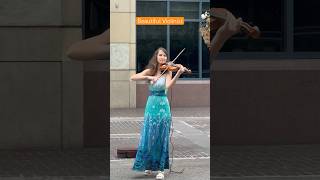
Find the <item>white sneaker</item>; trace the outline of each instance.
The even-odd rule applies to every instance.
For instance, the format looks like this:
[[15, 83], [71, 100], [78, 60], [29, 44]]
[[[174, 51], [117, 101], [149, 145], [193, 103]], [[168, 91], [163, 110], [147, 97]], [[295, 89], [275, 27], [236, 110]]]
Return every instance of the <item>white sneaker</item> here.
[[156, 176], [156, 180], [163, 180], [164, 178], [164, 172], [160, 171], [158, 171], [158, 174]]
[[145, 177], [146, 176], [152, 175], [152, 171], [150, 170], [145, 170], [144, 173]]

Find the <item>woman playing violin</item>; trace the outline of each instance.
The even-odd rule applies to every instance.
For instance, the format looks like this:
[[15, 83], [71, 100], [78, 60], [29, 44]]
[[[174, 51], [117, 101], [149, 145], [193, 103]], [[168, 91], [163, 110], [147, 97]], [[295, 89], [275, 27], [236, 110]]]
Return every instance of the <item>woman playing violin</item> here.
[[176, 81], [185, 70], [185, 69], [182, 65], [178, 64], [179, 69], [173, 78], [171, 70], [161, 73], [160, 66], [168, 61], [168, 54], [166, 50], [160, 47], [154, 53], [145, 70], [139, 73], [132, 75], [130, 79], [136, 81], [141, 80], [145, 80], [149, 81], [149, 96], [146, 103], [144, 115], [144, 122], [143, 127], [141, 130], [140, 141], [139, 143], [135, 161], [132, 169], [138, 171], [144, 171], [145, 175], [152, 175], [152, 171], [159, 171], [155, 179], [164, 179], [164, 170], [169, 168], [169, 138], [171, 119], [171, 113], [168, 99], [166, 95], [166, 91], [175, 84]]
[[226, 11], [225, 17], [226, 19], [223, 25], [217, 30], [215, 35], [211, 41], [210, 43], [211, 49], [210, 48], [210, 53], [212, 57], [215, 57], [223, 46], [226, 41], [234, 35], [240, 32], [242, 19], [240, 18], [236, 19], [233, 14], [228, 11]]
[[[259, 28], [256, 26], [252, 27], [247, 23], [241, 20], [243, 18], [236, 18], [231, 12], [226, 9], [222, 8], [212, 8], [204, 14], [202, 14], [202, 19], [206, 20], [206, 27], [199, 28], [205, 42], [210, 50], [210, 58], [212, 61], [214, 57], [216, 57], [220, 50], [223, 46], [225, 42], [233, 36], [241, 31], [241, 30], [248, 34], [249, 37], [255, 38], [259, 38], [260, 34]], [[215, 32], [214, 38], [210, 39], [210, 35], [211, 35], [210, 31]]]

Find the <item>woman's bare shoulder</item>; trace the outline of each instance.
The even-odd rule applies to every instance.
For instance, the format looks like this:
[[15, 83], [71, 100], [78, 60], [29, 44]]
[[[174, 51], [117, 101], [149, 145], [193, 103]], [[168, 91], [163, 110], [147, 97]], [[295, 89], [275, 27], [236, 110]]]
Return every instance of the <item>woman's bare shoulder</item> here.
[[152, 70], [149, 68], [147, 68], [140, 73], [143, 73], [145, 75], [152, 75]]

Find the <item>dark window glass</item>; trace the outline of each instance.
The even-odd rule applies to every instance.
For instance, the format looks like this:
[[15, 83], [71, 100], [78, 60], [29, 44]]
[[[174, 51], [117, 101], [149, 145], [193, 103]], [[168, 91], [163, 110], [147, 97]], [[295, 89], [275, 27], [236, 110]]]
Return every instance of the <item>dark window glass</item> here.
[[83, 13], [83, 38], [88, 38], [100, 34], [109, 28], [110, 21], [109, 14], [109, 5], [110, 4], [105, 1], [97, 0], [83, 0], [83, 6], [84, 4]]
[[[170, 26], [169, 37], [170, 35], [170, 47], [169, 51], [171, 56], [171, 60], [184, 48], [186, 48], [185, 52], [178, 57], [176, 63], [180, 63], [192, 70], [192, 75], [182, 75], [182, 78], [200, 78], [199, 69], [202, 68], [202, 78], [210, 78], [209, 69], [209, 53], [207, 48], [199, 34], [199, 22], [185, 22], [185, 26]], [[162, 47], [166, 48], [167, 44], [167, 26], [137, 26], [137, 71], [140, 72], [144, 69], [154, 52], [158, 47]], [[183, 16], [187, 19], [198, 19], [200, 22], [199, 9], [199, 2], [170, 2], [170, 16]], [[166, 2], [142, 1], [137, 1], [137, 16], [166, 16], [167, 9]], [[209, 9], [210, 3], [205, 1], [202, 5], [202, 11]], [[199, 37], [202, 44], [202, 60], [199, 59]], [[202, 66], [199, 67], [199, 61], [202, 61]]]
[[171, 2], [170, 5], [170, 16], [182, 16], [186, 19], [199, 19], [199, 3], [193, 2]]
[[320, 51], [320, 45], [319, 47], [320, 37], [320, 27], [319, 14], [318, 14], [320, 7], [320, 1], [318, 0], [309, 0], [305, 1], [301, 0], [294, 0], [294, 51]]
[[148, 63], [154, 52], [157, 48], [162, 47], [166, 48], [166, 26], [137, 26], [137, 42], [136, 47], [137, 47], [136, 51], [137, 55], [137, 72], [140, 72], [145, 69], [145, 67]]
[[167, 3], [165, 2], [151, 2], [141, 1], [137, 1], [136, 4], [136, 16], [167, 16]]
[[209, 55], [209, 51], [207, 47], [204, 42], [203, 40], [202, 42], [202, 78], [209, 78], [210, 76], [210, 68]]
[[184, 65], [185, 66], [192, 70], [192, 75], [183, 75], [183, 77], [188, 77], [186, 78], [195, 77], [199, 77], [198, 54], [198, 41], [199, 35], [198, 26], [199, 22], [187, 22], [182, 26], [171, 26], [170, 29], [170, 36], [171, 40], [170, 45], [170, 53], [171, 59], [174, 59], [177, 54], [184, 48], [186, 48], [185, 52], [181, 54], [177, 60], [176, 59], [175, 63]]
[[[154, 52], [157, 48], [162, 47], [166, 48], [166, 37], [167, 35], [166, 26], [144, 26], [136, 26], [137, 33], [136, 37], [137, 42], [136, 44], [137, 62], [136, 66], [137, 68], [137, 72], [140, 72], [145, 69], [145, 67], [148, 63]], [[166, 16], [166, 2], [153, 2], [137, 1], [136, 6], [137, 11], [135, 16]]]
[[210, 9], [210, 3], [209, 2], [206, 2], [202, 3], [202, 12], [200, 13], [202, 13]]
[[261, 32], [261, 37], [255, 40], [253, 39], [248, 39], [244, 34], [240, 34], [233, 37], [228, 41], [227, 41], [222, 50], [226, 52], [239, 51], [272, 51], [270, 52], [284, 51], [284, 35], [283, 28], [284, 6], [284, 0], [266, 0], [268, 1], [246, 0], [237, 1], [231, 0], [215, 0], [211, 3], [213, 7], [226, 8], [236, 16], [234, 17], [242, 17], [243, 21], [250, 23], [248, 24], [256, 25], [260, 28]]
[[[209, 51], [206, 45], [202, 39], [201, 37], [202, 47], [202, 78], [209, 78], [210, 76], [210, 68], [209, 55]], [[202, 3], [202, 10], [201, 14], [202, 13], [210, 9], [210, 4], [209, 2], [206, 2]]]

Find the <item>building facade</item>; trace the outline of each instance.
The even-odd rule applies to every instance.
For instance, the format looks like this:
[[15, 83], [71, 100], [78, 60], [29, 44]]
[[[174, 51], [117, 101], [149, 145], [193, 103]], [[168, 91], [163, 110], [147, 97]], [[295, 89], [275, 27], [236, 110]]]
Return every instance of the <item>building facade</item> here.
[[0, 81], [1, 85], [0, 96], [0, 122], [0, 149], [24, 149], [47, 148], [54, 149], [77, 148], [100, 146], [105, 146], [106, 128], [107, 90], [107, 61], [97, 61], [93, 59], [86, 63], [69, 59], [65, 53], [72, 44], [85, 38], [97, 35], [109, 27], [108, 19], [109, 7], [96, 0], [56, 0], [24, 2], [17, 0], [4, 0], [0, 6], [0, 35], [2, 40], [0, 44]]
[[81, 63], [73, 61], [67, 58], [65, 53], [68, 47], [75, 41], [81, 40], [82, 36], [81, 31], [81, 2], [70, 0], [63, 1], [57, 0], [27, 2], [15, 0], [2, 0], [0, 16], [0, 35], [2, 40], [0, 43], [1, 90], [0, 95], [1, 100], [0, 117], [1, 121], [0, 128], [0, 149], [54, 148], [83, 147], [83, 141], [82, 135], [83, 131], [82, 126], [83, 121], [82, 110], [83, 105], [82, 77], [83, 73]]
[[319, 120], [320, 114], [317, 108], [320, 104], [320, 97], [319, 93], [320, 87], [320, 48], [318, 44], [320, 36], [320, 24], [315, 13], [320, 6], [320, 2], [313, 0], [309, 1], [295, 0], [280, 0], [257, 1], [251, 0], [237, 1], [215, 0], [213, 6], [226, 8], [234, 13], [236, 17], [242, 17], [244, 21], [257, 25], [261, 31], [261, 38], [255, 40], [247, 38], [240, 34], [228, 40], [218, 58], [214, 63], [212, 82], [214, 83], [211, 89], [211, 105], [212, 135], [214, 144], [295, 144], [320, 143], [320, 135], [317, 131], [320, 127]]
[[[111, 61], [110, 72], [111, 98], [110, 102], [111, 108], [126, 108], [143, 107], [148, 93], [146, 82], [130, 82], [129, 78], [131, 74], [142, 71], [146, 65], [155, 50], [159, 47], [163, 47], [167, 49], [170, 57], [173, 59], [184, 47], [187, 50], [180, 56], [176, 62], [184, 65], [192, 70], [192, 75], [188, 76], [182, 76], [171, 90], [168, 95], [171, 102], [174, 107], [209, 106], [209, 93], [210, 81], [209, 62], [208, 51], [203, 42], [199, 33], [200, 21], [200, 16], [202, 12], [210, 8], [210, 2], [205, 0], [201, 1], [197, 0], [189, 1], [173, 0], [169, 1], [165, 0], [155, 0], [119, 1], [114, 0], [110, 2], [111, 12]], [[135, 19], [138, 16], [183, 16], [185, 19], [185, 24], [181, 26], [136, 26]]]

